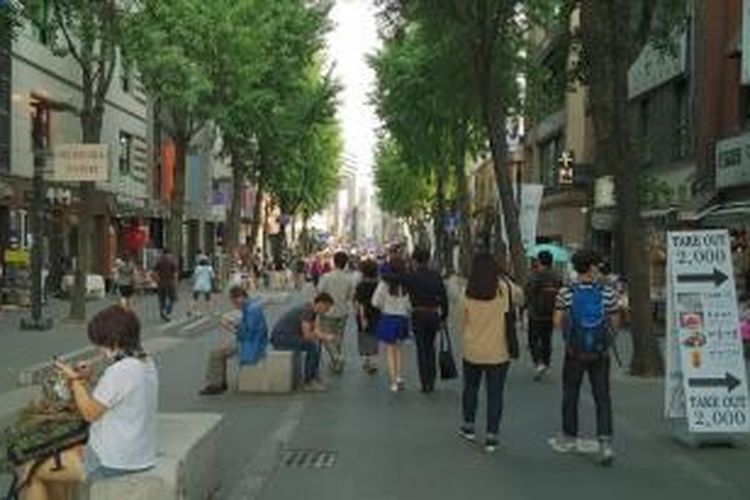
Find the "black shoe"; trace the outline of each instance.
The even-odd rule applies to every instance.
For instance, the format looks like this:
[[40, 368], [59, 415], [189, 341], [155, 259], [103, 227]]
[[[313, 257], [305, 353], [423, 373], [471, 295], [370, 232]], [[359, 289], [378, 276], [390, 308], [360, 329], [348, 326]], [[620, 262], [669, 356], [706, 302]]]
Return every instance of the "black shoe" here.
[[227, 391], [227, 385], [225, 384], [220, 386], [208, 386], [203, 389], [199, 392], [200, 395], [207, 396], [219, 395]]

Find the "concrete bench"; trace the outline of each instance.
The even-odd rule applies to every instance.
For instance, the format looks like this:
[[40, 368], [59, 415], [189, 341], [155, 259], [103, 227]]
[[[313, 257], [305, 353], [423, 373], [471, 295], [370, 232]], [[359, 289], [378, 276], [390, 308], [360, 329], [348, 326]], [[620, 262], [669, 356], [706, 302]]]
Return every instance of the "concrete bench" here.
[[96, 482], [82, 489], [78, 496], [78, 500], [206, 500], [213, 497], [220, 488], [220, 474], [218, 456], [220, 424], [222, 419], [221, 415], [209, 413], [164, 413], [158, 415], [158, 459], [156, 467], [148, 471]]
[[283, 351], [269, 350], [265, 358], [257, 364], [240, 366], [237, 383], [237, 391], [245, 393], [271, 393], [279, 394], [292, 392], [296, 387], [300, 372], [300, 355], [290, 351]]

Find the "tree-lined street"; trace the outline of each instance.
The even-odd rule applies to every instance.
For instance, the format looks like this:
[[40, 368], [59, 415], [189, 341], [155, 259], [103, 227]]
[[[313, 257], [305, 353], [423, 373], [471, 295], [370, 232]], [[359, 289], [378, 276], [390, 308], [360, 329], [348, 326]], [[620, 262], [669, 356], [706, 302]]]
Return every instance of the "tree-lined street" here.
[[750, 494], [750, 404], [746, 361], [750, 358], [750, 0], [25, 0], [0, 3], [0, 424], [9, 472], [30, 472], [21, 499], [54, 500], [61, 483], [86, 483], [92, 499], [135, 497], [147, 500], [442, 499], [464, 498], [745, 500]]

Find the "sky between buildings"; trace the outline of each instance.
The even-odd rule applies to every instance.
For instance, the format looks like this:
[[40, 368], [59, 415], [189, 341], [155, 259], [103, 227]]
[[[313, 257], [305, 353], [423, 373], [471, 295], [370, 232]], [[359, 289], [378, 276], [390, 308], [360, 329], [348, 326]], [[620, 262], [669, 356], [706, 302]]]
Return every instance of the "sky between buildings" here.
[[379, 44], [375, 16], [376, 11], [372, 0], [337, 0], [331, 15], [335, 26], [329, 37], [329, 58], [335, 65], [335, 73], [343, 86], [338, 113], [343, 131], [345, 159], [358, 170], [358, 184], [371, 190], [372, 169], [378, 122], [374, 109], [369, 103], [369, 96], [373, 88], [375, 77], [367, 63], [367, 55], [375, 52]]

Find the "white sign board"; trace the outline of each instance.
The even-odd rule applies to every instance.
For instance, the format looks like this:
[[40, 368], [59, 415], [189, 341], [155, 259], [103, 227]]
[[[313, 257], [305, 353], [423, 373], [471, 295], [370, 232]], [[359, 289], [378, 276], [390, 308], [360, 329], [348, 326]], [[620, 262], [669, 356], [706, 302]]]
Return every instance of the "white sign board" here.
[[687, 69], [687, 33], [684, 29], [672, 35], [672, 48], [657, 47], [652, 44], [647, 44], [629, 69], [628, 76], [628, 98], [633, 99], [656, 88], [685, 73]]
[[717, 142], [716, 147], [716, 187], [719, 189], [750, 184], [750, 132]]
[[743, 0], [742, 28], [741, 49], [741, 55], [742, 59], [741, 66], [741, 83], [744, 85], [750, 85], [750, 0]]
[[532, 248], [536, 243], [539, 214], [544, 190], [544, 186], [540, 184], [522, 184], [521, 186], [519, 223], [520, 227], [521, 237], [524, 248]]
[[107, 182], [109, 173], [109, 153], [108, 145], [98, 144], [63, 144], [54, 147], [54, 164], [52, 180], [60, 182]]
[[687, 417], [690, 431], [696, 433], [733, 433], [750, 431], [750, 408], [745, 364], [741, 339], [729, 233], [725, 230], [673, 232], [668, 233], [668, 279], [667, 372], [665, 406], [667, 418]]

